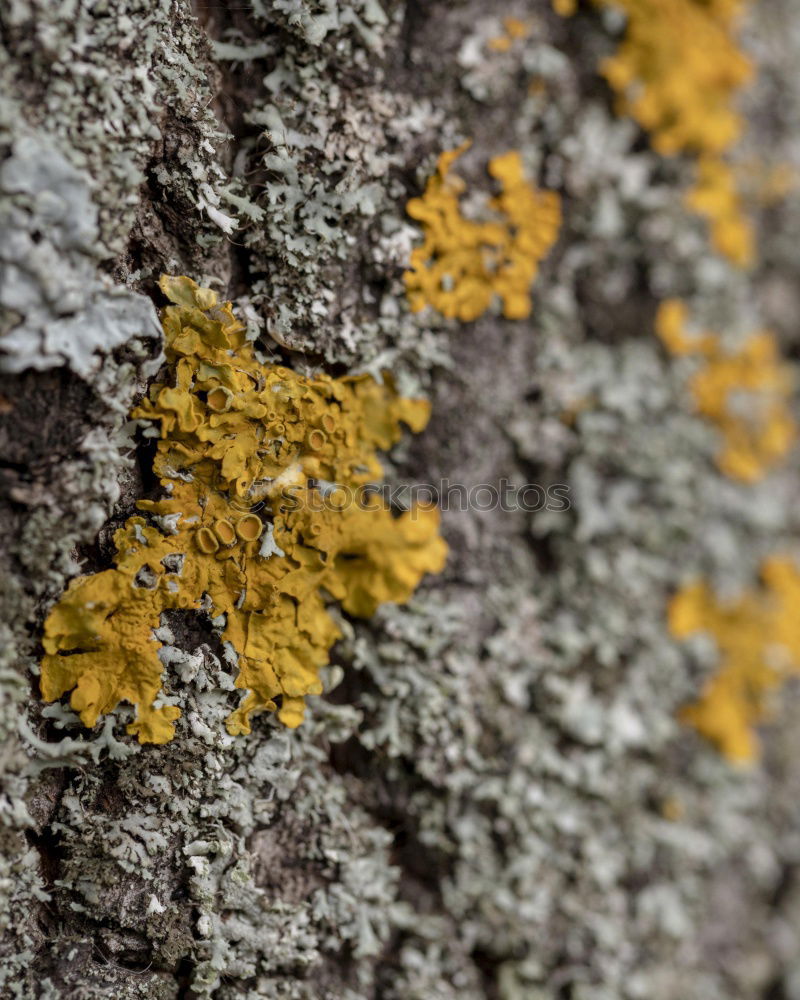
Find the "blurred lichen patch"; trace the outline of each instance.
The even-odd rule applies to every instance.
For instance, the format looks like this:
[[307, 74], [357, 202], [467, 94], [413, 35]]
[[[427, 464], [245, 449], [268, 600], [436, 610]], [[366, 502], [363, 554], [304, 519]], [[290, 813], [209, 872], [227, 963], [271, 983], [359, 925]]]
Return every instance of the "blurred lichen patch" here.
[[[753, 77], [753, 65], [737, 41], [737, 26], [744, 8], [743, 0], [593, 0], [597, 6], [623, 12], [626, 18], [625, 33], [615, 53], [602, 62], [600, 70], [616, 96], [618, 113], [632, 117], [650, 135], [653, 148], [662, 155], [684, 154], [696, 159], [697, 177], [687, 195], [688, 207], [708, 220], [712, 246], [737, 266], [748, 267], [754, 260], [754, 238], [728, 155], [743, 133], [743, 119], [735, 107], [738, 93]], [[556, 11], [565, 17], [575, 13], [576, 5], [570, 0], [553, 0]]]
[[619, 99], [620, 111], [630, 115], [651, 134], [653, 145], [657, 152], [667, 155], [682, 152], [722, 154], [738, 140], [742, 132], [742, 120], [734, 106], [735, 95], [753, 76], [751, 60], [739, 47], [736, 36], [737, 21], [744, 5], [738, 0], [599, 0], [602, 5], [621, 9], [627, 17], [625, 35], [617, 51], [602, 64], [602, 72]]
[[460, 199], [466, 188], [464, 181], [451, 172], [452, 164], [470, 144], [466, 142], [456, 149], [440, 154], [435, 174], [429, 178], [422, 196], [409, 200], [407, 213], [423, 227], [423, 243], [413, 250], [405, 281], [411, 310], [418, 313], [428, 305], [446, 317], [467, 321], [475, 320], [488, 309], [496, 296], [502, 303], [504, 317], [511, 319], [525, 319], [531, 312], [530, 288], [538, 272], [539, 264], [555, 243], [561, 223], [561, 205], [558, 193], [536, 189], [525, 177], [520, 152], [509, 151], [490, 160], [487, 171], [500, 184], [500, 193], [488, 201], [485, 221], [477, 221], [463, 215]]
[[754, 235], [752, 225], [745, 212], [744, 203], [735, 172], [724, 159], [711, 155], [704, 155], [698, 160], [696, 181], [686, 194], [686, 202], [690, 209], [709, 220], [711, 244], [722, 255], [738, 266], [747, 267], [753, 263], [755, 256]]
[[398, 516], [365, 487], [383, 478], [377, 450], [389, 448], [401, 438], [401, 422], [418, 431], [429, 421], [429, 403], [400, 397], [387, 375], [382, 385], [370, 376], [302, 376], [288, 369], [259, 361], [229, 303], [219, 304], [216, 293], [184, 277], [163, 276], [159, 285], [171, 303], [162, 314], [169, 374], [133, 413], [158, 440], [154, 468], [165, 496], [138, 504], [150, 517], [134, 516], [116, 534], [116, 567], [74, 579], [45, 622], [41, 686], [46, 701], [72, 690], [71, 704], [87, 727], [124, 700], [136, 705], [136, 720], [127, 728], [143, 742], [165, 743], [172, 738], [179, 709], [164, 700], [157, 630], [162, 612], [177, 609], [205, 611], [219, 630], [229, 661], [239, 667], [236, 683], [247, 695], [226, 722], [230, 734], [248, 733], [251, 713], [273, 709], [287, 726], [297, 726], [303, 718], [305, 696], [322, 692], [319, 674], [340, 631], [328, 607], [337, 600], [346, 612], [366, 618], [383, 602], [406, 602], [424, 574], [442, 570], [447, 549], [438, 532], [439, 514], [434, 507], [415, 507]]
[[679, 590], [670, 604], [668, 619], [671, 634], [679, 640], [703, 632], [714, 640], [719, 660], [718, 670], [705, 685], [698, 700], [682, 709], [680, 718], [709, 740], [731, 761], [748, 764], [758, 758], [759, 748], [755, 727], [769, 718], [770, 697], [789, 676], [800, 674], [800, 574], [793, 561], [775, 556], [762, 565], [762, 587], [730, 601], [720, 601], [706, 582], [696, 581]]
[[738, 350], [728, 351], [717, 333], [703, 332], [692, 335], [688, 331], [688, 310], [681, 300], [668, 300], [660, 305], [656, 323], [657, 333], [672, 355], [697, 356], [701, 364], [690, 379], [689, 386], [697, 411], [719, 429], [724, 443], [717, 456], [719, 468], [730, 478], [750, 483], [760, 480], [787, 455], [796, 438], [797, 428], [789, 407], [793, 381], [791, 367], [782, 361], [774, 335], [765, 329], [749, 335]]
[[531, 33], [531, 23], [512, 16], [503, 17], [501, 33], [490, 38], [487, 44], [490, 51], [503, 53], [509, 51], [515, 43], [525, 39]]

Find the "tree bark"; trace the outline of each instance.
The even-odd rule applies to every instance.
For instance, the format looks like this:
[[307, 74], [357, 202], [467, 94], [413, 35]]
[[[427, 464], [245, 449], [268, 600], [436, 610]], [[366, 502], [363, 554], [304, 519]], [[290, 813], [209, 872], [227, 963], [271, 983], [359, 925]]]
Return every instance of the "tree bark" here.
[[[683, 203], [692, 164], [656, 154], [637, 125], [620, 114], [597, 68], [622, 31], [609, 12], [589, 6], [564, 20], [546, 4], [481, 0], [256, 0], [248, 5], [164, 0], [11, 0], [0, 9], [0, 570], [3, 759], [0, 995], [17, 998], [384, 1000], [698, 1000], [709, 997], [800, 1000], [799, 737], [796, 690], [784, 688], [755, 767], [738, 771], [675, 718], [715, 665], [707, 646], [679, 647], [665, 626], [669, 597], [694, 574], [734, 590], [752, 585], [764, 556], [797, 546], [798, 455], [756, 487], [726, 481], [714, 463], [716, 437], [687, 401], [687, 369], [667, 356], [653, 332], [657, 303], [672, 296], [691, 300], [708, 329], [773, 329], [789, 361], [798, 353], [797, 196], [758, 209], [759, 264], [747, 274], [711, 255], [705, 226]], [[71, 577], [110, 566], [113, 533], [153, 491], [152, 452], [128, 417], [162, 364], [160, 273], [185, 274], [227, 296], [269, 356], [300, 372], [391, 372], [404, 395], [428, 395], [434, 406], [427, 431], [403, 441], [385, 460], [391, 483], [464, 484], [474, 502], [462, 511], [455, 493], [442, 515], [450, 562], [403, 607], [385, 606], [368, 622], [349, 621], [303, 727], [291, 732], [263, 714], [248, 737], [225, 738], [219, 641], [201, 614], [164, 619], [182, 656], [163, 683], [183, 712], [174, 741], [141, 747], [124, 732], [132, 711], [123, 705], [89, 732], [64, 704], [44, 705], [37, 684], [43, 620]], [[562, 196], [563, 227], [534, 284], [532, 317], [509, 321], [494, 310], [467, 324], [409, 311], [402, 277], [420, 234], [404, 206], [422, 191], [439, 154], [471, 139], [458, 167], [478, 211], [491, 156], [520, 149], [531, 177]], [[745, 98], [748, 127], [740, 155], [797, 168], [800, 37], [791, 0], [773, 0], [744, 23], [741, 40], [760, 68]], [[503, 482], [565, 488], [569, 510], [481, 509], [473, 490]], [[524, 40], [493, 47], [509, 14], [527, 23]]]

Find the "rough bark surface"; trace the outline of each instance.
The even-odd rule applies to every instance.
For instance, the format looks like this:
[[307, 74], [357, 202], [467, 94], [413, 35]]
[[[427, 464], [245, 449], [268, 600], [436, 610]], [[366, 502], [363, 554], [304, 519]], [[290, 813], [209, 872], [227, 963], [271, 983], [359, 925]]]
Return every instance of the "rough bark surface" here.
[[[714, 666], [708, 646], [677, 647], [664, 626], [668, 596], [699, 572], [732, 591], [752, 583], [765, 554], [795, 548], [800, 530], [798, 455], [758, 487], [733, 484], [715, 468], [716, 437], [686, 401], [686, 368], [667, 357], [652, 332], [657, 301], [673, 295], [689, 300], [710, 327], [736, 333], [770, 325], [790, 358], [798, 357], [797, 195], [759, 215], [760, 266], [746, 275], [711, 255], [704, 223], [685, 210], [688, 163], [657, 156], [632, 121], [618, 117], [596, 67], [618, 40], [621, 24], [591, 6], [564, 21], [547, 4], [480, 0], [258, 0], [247, 4], [152, 0], [10, 0], [0, 8], [0, 672], [3, 792], [0, 798], [0, 995], [17, 998], [384, 1000], [800, 1000], [800, 733], [796, 690], [784, 688], [758, 767], [739, 772], [675, 719]], [[386, 459], [391, 481], [565, 485], [572, 505], [565, 511], [444, 511], [450, 563], [404, 607], [385, 607], [368, 623], [347, 622], [322, 694], [297, 732], [261, 715], [250, 737], [226, 737], [229, 677], [216, 635], [201, 614], [165, 618], [174, 653], [164, 686], [183, 714], [171, 744], [139, 747], [124, 731], [132, 710], [122, 706], [90, 733], [67, 706], [40, 702], [37, 675], [43, 617], [73, 575], [109, 566], [112, 533], [153, 489], [148, 446], [127, 416], [162, 363], [157, 280], [161, 271], [186, 274], [228, 296], [268, 354], [301, 372], [392, 371], [405, 393], [431, 396], [432, 423]], [[565, 224], [535, 283], [533, 318], [455, 324], [407, 310], [402, 275], [418, 232], [405, 213], [441, 152], [471, 138], [461, 171], [473, 189], [488, 191], [487, 159], [519, 148], [533, 177], [562, 194]], [[800, 168], [800, 17], [792, 0], [770, 0], [745, 26], [742, 39], [761, 69], [747, 96], [749, 129], [743, 153]], [[508, 14], [530, 23], [529, 37], [501, 52], [490, 47]]]

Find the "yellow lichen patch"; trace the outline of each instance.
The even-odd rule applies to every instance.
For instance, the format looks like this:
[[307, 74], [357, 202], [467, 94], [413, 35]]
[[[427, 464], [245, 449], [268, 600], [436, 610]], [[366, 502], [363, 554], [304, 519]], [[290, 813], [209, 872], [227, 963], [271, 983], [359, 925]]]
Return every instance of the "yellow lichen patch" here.
[[[742, 133], [742, 120], [734, 106], [737, 93], [753, 76], [752, 63], [737, 45], [736, 28], [743, 3], [739, 0], [593, 0], [597, 5], [622, 10], [628, 19], [625, 35], [616, 52], [602, 63], [601, 71], [617, 96], [619, 112], [633, 117], [650, 135], [654, 149], [664, 155], [685, 154], [698, 158], [698, 177], [687, 198], [692, 209], [708, 219], [713, 247], [735, 264], [747, 267], [753, 260], [753, 233], [726, 157]], [[568, 17], [575, 9], [570, 0], [554, 0], [555, 11]]]
[[709, 740], [730, 760], [741, 763], [751, 762], [758, 757], [758, 742], [754, 727], [768, 719], [770, 696], [787, 677], [800, 672], [800, 574], [792, 560], [776, 557], [766, 561], [762, 568], [763, 587], [731, 601], [719, 601], [704, 581], [689, 584], [676, 594], [669, 607], [668, 624], [672, 635], [680, 640], [697, 633], [706, 633], [714, 639], [719, 657], [719, 669], [704, 687], [698, 700], [682, 709], [679, 717]]
[[651, 135], [654, 148], [663, 155], [684, 152], [720, 155], [730, 149], [742, 133], [742, 120], [733, 105], [736, 92], [752, 78], [752, 63], [738, 47], [735, 32], [741, 5], [738, 0], [596, 0], [603, 5], [622, 9], [627, 17], [626, 32], [617, 52], [602, 63], [602, 72], [619, 98], [621, 110], [639, 122]]
[[752, 226], [745, 215], [743, 203], [733, 170], [722, 158], [711, 156], [703, 156], [698, 163], [698, 178], [687, 194], [687, 203], [692, 210], [709, 220], [711, 243], [718, 252], [740, 267], [749, 267], [754, 259], [754, 236]]
[[660, 304], [656, 317], [656, 332], [671, 354], [678, 356], [698, 354], [708, 356], [715, 351], [718, 341], [718, 335], [711, 333], [701, 333], [697, 334], [687, 333], [688, 321], [688, 309], [683, 301], [676, 299], [669, 299]]
[[510, 50], [514, 42], [526, 38], [530, 32], [530, 27], [529, 23], [518, 18], [509, 16], [503, 19], [503, 34], [491, 38], [487, 43], [490, 50], [498, 52], [506, 52]]
[[286, 726], [302, 722], [305, 695], [321, 692], [319, 672], [340, 632], [327, 607], [335, 599], [352, 615], [370, 616], [381, 602], [406, 602], [424, 574], [442, 570], [446, 556], [436, 508], [417, 507], [397, 517], [364, 487], [383, 478], [377, 450], [388, 448], [401, 437], [401, 422], [419, 431], [429, 419], [428, 403], [399, 397], [388, 377], [382, 385], [369, 376], [304, 377], [286, 368], [260, 363], [229, 305], [189, 279], [163, 276], [160, 285], [171, 304], [163, 313], [169, 380], [155, 384], [133, 416], [158, 423], [160, 433], [153, 467], [166, 496], [138, 503], [155, 521], [133, 516], [116, 534], [116, 567], [74, 580], [45, 623], [41, 688], [48, 701], [72, 690], [71, 703], [87, 727], [123, 700], [136, 705], [136, 721], [128, 728], [143, 742], [164, 743], [173, 737], [178, 708], [160, 703], [162, 665], [154, 632], [167, 609], [201, 610], [223, 622], [222, 639], [238, 660], [237, 686], [248, 693], [227, 724], [232, 734], [249, 732], [252, 712], [275, 708]]
[[695, 355], [703, 361], [690, 380], [689, 387], [699, 413], [717, 426], [724, 438], [724, 445], [716, 458], [720, 469], [731, 478], [751, 483], [763, 478], [770, 469], [784, 458], [795, 440], [796, 426], [789, 409], [792, 381], [790, 369], [780, 358], [774, 337], [768, 330], [752, 333], [737, 352], [727, 352], [717, 334], [704, 332], [692, 336], [686, 332], [687, 312], [685, 305], [676, 299], [661, 303], [656, 321], [656, 332], [670, 352], [676, 355]]
[[685, 808], [680, 799], [670, 796], [663, 800], [660, 805], [660, 811], [663, 818], [669, 822], [678, 822], [685, 816]]
[[404, 275], [411, 309], [416, 312], [429, 305], [445, 316], [465, 321], [474, 320], [487, 310], [496, 296], [502, 301], [504, 315], [510, 319], [526, 318], [531, 311], [530, 289], [541, 261], [555, 242], [561, 222], [560, 198], [555, 192], [537, 190], [525, 179], [520, 153], [512, 151], [493, 158], [488, 165], [489, 173], [500, 183], [500, 194], [489, 202], [490, 220], [475, 221], [462, 215], [459, 199], [465, 188], [464, 182], [449, 171], [453, 162], [470, 144], [466, 143], [455, 150], [443, 153], [439, 159], [436, 173], [428, 180], [424, 194], [408, 202], [407, 213], [422, 225], [424, 242], [412, 251], [409, 271]]

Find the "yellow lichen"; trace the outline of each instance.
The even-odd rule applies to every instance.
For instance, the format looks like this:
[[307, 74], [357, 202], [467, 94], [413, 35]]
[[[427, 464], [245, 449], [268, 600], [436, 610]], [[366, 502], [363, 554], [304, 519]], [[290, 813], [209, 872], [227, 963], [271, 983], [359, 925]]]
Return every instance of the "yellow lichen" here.
[[604, 61], [601, 70], [620, 100], [621, 110], [639, 122], [651, 135], [654, 148], [663, 155], [684, 152], [720, 155], [729, 150], [742, 134], [742, 119], [733, 106], [735, 93], [752, 78], [752, 63], [738, 47], [735, 36], [736, 23], [742, 4], [737, 0], [596, 0], [601, 4], [622, 9], [627, 17], [626, 33], [616, 53]]
[[438, 510], [420, 506], [397, 516], [365, 486], [383, 478], [377, 452], [399, 440], [401, 422], [419, 431], [428, 421], [428, 403], [399, 397], [389, 378], [381, 385], [368, 375], [339, 378], [301, 376], [286, 368], [260, 363], [229, 303], [219, 304], [215, 293], [186, 278], [163, 276], [159, 284], [172, 304], [162, 312], [170, 380], [155, 384], [133, 416], [157, 422], [161, 431], [153, 466], [166, 495], [137, 505], [156, 519], [133, 516], [116, 534], [116, 568], [73, 580], [46, 620], [41, 685], [44, 698], [51, 701], [72, 690], [71, 704], [88, 727], [123, 700], [136, 705], [136, 719], [128, 728], [143, 742], [164, 743], [172, 738], [179, 709], [159, 702], [162, 666], [154, 633], [166, 609], [202, 610], [212, 617], [224, 616], [223, 640], [238, 658], [237, 686], [248, 693], [227, 723], [230, 734], [249, 733], [251, 713], [274, 709], [288, 727], [302, 722], [305, 695], [321, 692], [319, 672], [340, 632], [326, 605], [332, 598], [353, 616], [370, 616], [381, 602], [406, 602], [424, 574], [442, 570], [447, 550], [438, 533]]
[[663, 818], [669, 822], [678, 822], [685, 816], [685, 808], [681, 800], [673, 796], [670, 796], [660, 802], [660, 812]]
[[408, 203], [407, 210], [410, 216], [422, 224], [424, 243], [412, 251], [409, 271], [404, 275], [411, 309], [416, 312], [429, 305], [447, 317], [471, 322], [487, 310], [496, 295], [502, 302], [504, 315], [510, 319], [526, 318], [531, 311], [530, 289], [541, 261], [555, 242], [561, 222], [560, 198], [555, 192], [537, 190], [525, 178], [520, 154], [514, 150], [493, 158], [489, 164], [488, 171], [500, 184], [500, 194], [489, 201], [489, 210], [496, 217], [489, 221], [474, 221], [463, 216], [458, 199], [465, 189], [464, 182], [450, 172], [453, 162], [470, 144], [465, 144], [439, 157], [436, 173], [428, 180], [424, 194]]
[[[620, 113], [630, 115], [650, 134], [653, 147], [663, 155], [686, 154], [697, 158], [698, 178], [686, 198], [691, 208], [709, 220], [713, 247], [739, 266], [748, 266], [753, 260], [753, 233], [731, 168], [725, 159], [742, 133], [742, 119], [734, 107], [736, 93], [753, 77], [752, 63], [737, 45], [736, 28], [743, 4], [740, 0], [593, 0], [597, 5], [622, 10], [627, 18], [626, 32], [618, 50], [601, 64], [601, 71], [617, 96]], [[553, 0], [557, 12], [568, 17], [576, 9], [570, 0]]]
[[688, 206], [696, 213], [708, 219], [712, 244], [717, 251], [739, 267], [747, 267], [753, 262], [755, 254], [753, 229], [745, 214], [743, 202], [734, 173], [730, 165], [720, 157], [704, 156], [699, 159], [697, 180], [686, 196]]
[[751, 483], [760, 479], [787, 454], [795, 439], [796, 426], [789, 409], [792, 381], [790, 369], [781, 361], [774, 336], [767, 330], [751, 334], [737, 352], [726, 352], [717, 333], [702, 332], [692, 336], [687, 333], [687, 308], [679, 300], [669, 300], [661, 304], [656, 319], [656, 332], [670, 352], [676, 355], [694, 355], [702, 359], [701, 367], [692, 375], [689, 385], [698, 412], [718, 427], [725, 443], [717, 457], [718, 466], [728, 477]]
[[498, 52], [505, 52], [509, 51], [515, 41], [526, 38], [530, 32], [530, 23], [510, 16], [503, 19], [503, 34], [490, 38], [487, 44], [490, 50]]
[[680, 710], [680, 719], [710, 741], [730, 760], [741, 763], [751, 762], [758, 757], [758, 742], [754, 727], [768, 719], [770, 696], [787, 677], [800, 672], [800, 574], [792, 560], [774, 556], [762, 566], [763, 586], [732, 601], [719, 601], [705, 582], [692, 582], [677, 593], [670, 604], [668, 622], [671, 634], [679, 640], [700, 632], [710, 635], [716, 644], [720, 664], [716, 673], [705, 685], [698, 700]]

